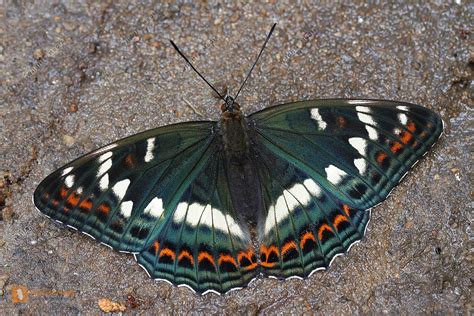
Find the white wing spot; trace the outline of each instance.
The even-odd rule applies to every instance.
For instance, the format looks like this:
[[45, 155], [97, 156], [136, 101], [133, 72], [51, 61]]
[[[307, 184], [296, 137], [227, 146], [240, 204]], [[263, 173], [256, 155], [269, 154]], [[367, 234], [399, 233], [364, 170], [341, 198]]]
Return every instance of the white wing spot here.
[[353, 137], [348, 140], [351, 146], [355, 148], [359, 153], [362, 156], [366, 156], [367, 142], [365, 139], [358, 137]]
[[131, 215], [133, 207], [133, 202], [131, 201], [126, 201], [121, 203], [120, 212], [127, 220]]
[[[359, 112], [358, 115], [359, 120], [367, 124], [375, 126], [377, 125], [375, 121], [374, 121], [372, 116], [368, 114]], [[361, 107], [356, 107], [359, 108]]]
[[220, 210], [213, 208], [212, 210], [213, 224], [215, 228], [225, 232], [227, 232], [228, 228], [227, 229], [227, 224], [225, 216]]
[[227, 214], [225, 217], [227, 222], [228, 229], [231, 233], [240, 237], [241, 237], [243, 240], [245, 236], [244, 233], [241, 228], [230, 215]]
[[272, 228], [276, 225], [275, 220], [275, 208], [272, 204], [269, 208], [268, 213], [265, 224], [265, 234], [268, 234]]
[[359, 171], [359, 172], [362, 176], [365, 172], [367, 168], [367, 164], [364, 158], [357, 158], [359, 159], [355, 159], [354, 162], [355, 165]]
[[65, 169], [62, 171], [62, 176], [66, 175], [67, 174], [72, 171], [73, 167], [69, 167]]
[[199, 223], [200, 219], [205, 207], [204, 205], [198, 203], [194, 203], [188, 206], [188, 212], [186, 217], [186, 221], [190, 226], [195, 227]]
[[378, 140], [378, 134], [376, 130], [371, 126], [367, 125], [365, 126], [368, 133], [369, 137], [371, 140], [376, 140], [374, 141]]
[[131, 181], [129, 179], [125, 179], [123, 180], [118, 182], [113, 186], [112, 190], [119, 200], [123, 199], [126, 193]]
[[398, 113], [398, 118], [401, 124], [403, 125], [407, 125], [408, 119], [406, 115], [407, 114], [401, 113], [399, 115]]
[[155, 218], [160, 218], [163, 213], [164, 212], [162, 199], [155, 197], [155, 198], [151, 200], [151, 201], [146, 207], [144, 210], [144, 213], [152, 216]]
[[188, 203], [184, 202], [180, 202], [182, 203], [179, 203], [176, 209], [174, 214], [173, 219], [176, 223], [180, 223], [185, 220], [187, 209], [188, 211]]
[[103, 162], [108, 159], [112, 157], [112, 152], [110, 151], [108, 152], [107, 152], [103, 154], [98, 158], [99, 162]]
[[356, 111], [359, 112], [371, 113], [371, 108], [366, 106], [356, 106]]
[[269, 208], [267, 217], [265, 223], [265, 235], [278, 223], [286, 219], [299, 205], [307, 206], [311, 200], [311, 193], [319, 197], [321, 194], [321, 188], [311, 179], [307, 179], [302, 183], [297, 183], [290, 188], [284, 191], [277, 199], [275, 205], [271, 205]]
[[[198, 203], [194, 203], [188, 206], [186, 202], [180, 202], [173, 217], [174, 222], [179, 223], [185, 221], [188, 226], [195, 227], [198, 225], [204, 225], [221, 231], [225, 233], [230, 233], [244, 239], [245, 235], [241, 228], [230, 215], [224, 215], [224, 213], [218, 209], [214, 208], [209, 204], [205, 206]], [[187, 215], [185, 214], [188, 209]]]
[[155, 138], [150, 138], [148, 139], [147, 140], [147, 151], [145, 156], [144, 161], [147, 162], [151, 161], [154, 157], [153, 151], [155, 147]]
[[409, 111], [409, 108], [406, 106], [396, 106], [397, 109], [403, 111]]
[[207, 204], [202, 214], [200, 223], [201, 225], [205, 225], [211, 228], [213, 227], [213, 223], [212, 208], [210, 204]]
[[318, 125], [318, 129], [321, 130], [322, 130], [326, 129], [327, 125], [328, 124], [324, 121], [319, 112], [319, 109], [315, 108], [311, 109], [311, 117], [312, 119], [317, 121]]
[[275, 209], [275, 218], [277, 223], [282, 221], [287, 217], [289, 216], [289, 211], [284, 199], [284, 195], [280, 195], [277, 200], [275, 204], [274, 211]]
[[314, 180], [310, 179], [307, 179], [303, 181], [304, 185], [311, 194], [316, 197], [319, 198], [322, 196], [322, 192], [321, 188]]
[[338, 185], [347, 174], [347, 173], [333, 165], [329, 165], [325, 170], [326, 172], [328, 181], [329, 181], [335, 185]]
[[368, 107], [362, 106], [356, 106], [356, 110], [358, 111], [358, 117], [360, 121], [366, 124], [366, 129], [368, 133], [370, 139], [374, 140], [378, 140], [378, 135], [377, 131], [371, 126], [377, 126], [377, 124], [374, 120], [372, 116], [365, 113], [370, 113], [371, 111], [372, 110]]
[[67, 187], [70, 188], [74, 186], [75, 179], [74, 175], [69, 175], [65, 178], [64, 182]]
[[109, 183], [109, 178], [108, 174], [106, 174], [100, 179], [99, 184], [99, 186], [102, 191], [104, 191], [108, 189]]
[[[298, 183], [291, 187], [288, 191], [291, 195], [292, 196], [287, 198], [287, 201], [292, 199], [296, 199], [297, 201], [298, 202], [304, 205], [306, 205], [310, 202], [311, 198], [311, 196], [308, 191], [303, 184], [299, 183]], [[288, 196], [286, 194], [285, 197], [287, 197]], [[294, 206], [297, 207], [298, 205]]]
[[[99, 177], [106, 173], [112, 166], [112, 160], [110, 159], [108, 159], [100, 165], [97, 173], [97, 177]], [[103, 157], [105, 155], [104, 153]], [[100, 157], [99, 160], [100, 162]]]

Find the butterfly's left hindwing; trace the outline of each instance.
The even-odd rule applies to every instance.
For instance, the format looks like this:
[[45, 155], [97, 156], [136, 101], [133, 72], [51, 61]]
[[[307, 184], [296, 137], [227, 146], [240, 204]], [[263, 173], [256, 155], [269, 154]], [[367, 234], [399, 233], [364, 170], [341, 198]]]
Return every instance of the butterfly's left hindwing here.
[[46, 215], [69, 226], [77, 229], [118, 250], [132, 252], [140, 252], [171, 214], [169, 206], [174, 204], [186, 186], [199, 170], [200, 163], [210, 155], [208, 149], [213, 139], [214, 122], [198, 122], [172, 125], [159, 128], [135, 135], [104, 147], [88, 154], [64, 166], [50, 175], [40, 183], [34, 194], [34, 202], [37, 208]]

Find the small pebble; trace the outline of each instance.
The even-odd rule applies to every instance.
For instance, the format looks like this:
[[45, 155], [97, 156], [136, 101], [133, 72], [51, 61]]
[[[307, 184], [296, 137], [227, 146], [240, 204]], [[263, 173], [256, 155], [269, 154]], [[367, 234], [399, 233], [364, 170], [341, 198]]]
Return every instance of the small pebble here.
[[33, 57], [37, 60], [39, 60], [43, 58], [44, 58], [45, 54], [45, 51], [42, 49], [36, 49], [33, 53]]
[[75, 142], [75, 140], [72, 136], [68, 135], [63, 135], [63, 141], [66, 146], [69, 147], [73, 146]]
[[78, 105], [75, 103], [71, 103], [70, 107], [69, 108], [69, 112], [74, 113], [76, 113], [78, 110]]

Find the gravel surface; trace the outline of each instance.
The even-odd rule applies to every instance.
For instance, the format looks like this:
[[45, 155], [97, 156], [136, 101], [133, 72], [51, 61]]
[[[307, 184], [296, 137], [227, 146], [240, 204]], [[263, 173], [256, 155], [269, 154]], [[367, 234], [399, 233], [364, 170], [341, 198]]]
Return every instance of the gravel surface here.
[[[293, 313], [350, 314], [384, 313], [397, 314], [469, 314], [472, 310], [472, 219], [473, 72], [474, 56], [468, 45], [472, 42], [474, 6], [463, 1], [435, 1], [418, 6], [409, 4], [352, 4], [348, 2], [313, 4], [305, 0], [297, 6], [278, 1], [256, 4], [229, 1], [191, 4], [184, 0], [182, 4], [130, 4], [125, 1], [111, 1], [94, 4], [90, 1], [7, 1], [1, 9], [0, 80], [0, 164], [0, 313], [98, 313], [100, 299], [110, 299], [129, 312], [257, 314]], [[32, 192], [41, 179], [66, 162], [107, 143], [154, 127], [202, 118], [218, 119], [220, 105], [209, 89], [184, 63], [169, 44], [168, 39], [173, 39], [205, 75], [221, 89], [228, 86], [233, 92], [247, 71], [273, 22], [279, 24], [260, 62], [239, 99], [246, 113], [284, 102], [330, 97], [357, 97], [402, 100], [424, 105], [439, 113], [446, 124], [445, 133], [438, 143], [395, 190], [389, 199], [374, 209], [366, 237], [346, 255], [337, 259], [328, 271], [317, 273], [305, 280], [280, 281], [260, 278], [245, 289], [222, 296], [212, 295], [200, 297], [186, 289], [151, 280], [130, 255], [118, 253], [43, 217], [35, 210], [31, 200]], [[23, 286], [23, 302], [19, 302], [19, 286]]]

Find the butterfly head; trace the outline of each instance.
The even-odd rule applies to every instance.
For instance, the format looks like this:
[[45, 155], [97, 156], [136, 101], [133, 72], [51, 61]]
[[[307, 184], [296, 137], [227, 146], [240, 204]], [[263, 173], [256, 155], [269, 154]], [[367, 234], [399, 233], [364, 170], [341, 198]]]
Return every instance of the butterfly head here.
[[240, 106], [235, 100], [232, 96], [228, 95], [227, 94], [224, 98], [225, 103], [221, 106], [221, 109], [223, 113], [227, 113], [235, 115], [240, 113]]

